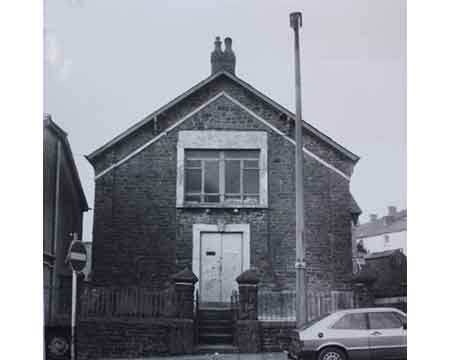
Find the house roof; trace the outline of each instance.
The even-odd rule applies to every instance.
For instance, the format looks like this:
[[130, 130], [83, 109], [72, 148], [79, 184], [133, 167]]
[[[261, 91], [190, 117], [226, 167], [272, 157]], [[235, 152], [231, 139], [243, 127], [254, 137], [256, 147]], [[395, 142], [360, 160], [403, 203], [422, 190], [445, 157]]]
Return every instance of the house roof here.
[[[86, 156], [90, 162], [105, 151], [110, 148], [123, 139], [143, 126], [162, 113], [204, 86], [221, 76], [225, 76], [237, 83], [275, 108], [282, 113], [286, 115], [286, 118], [295, 119], [295, 114], [291, 112], [262, 93], [246, 82], [226, 71], [219, 71], [200, 82], [162, 107], [147, 116], [143, 119], [120, 134], [90, 154]], [[308, 123], [303, 120], [303, 126], [309, 131], [338, 151], [355, 163], [359, 160], [359, 157]]]
[[395, 250], [391, 250], [373, 253], [366, 257], [366, 263], [362, 270], [364, 270], [367, 277], [368, 276], [375, 277], [372, 287], [372, 291], [375, 297], [379, 297], [402, 296], [406, 295], [407, 270], [406, 257], [399, 248]]
[[361, 224], [353, 229], [353, 234], [354, 238], [358, 239], [370, 237], [397, 232], [406, 231], [407, 227], [407, 209], [397, 212], [391, 216], [385, 216], [375, 220], [370, 221], [366, 223]]
[[394, 255], [399, 252], [401, 253], [400, 249], [396, 249], [392, 250], [388, 250], [379, 252], [374, 252], [370, 254], [365, 257], [365, 260], [369, 260], [376, 259], [393, 256]]
[[71, 170], [73, 179], [78, 190], [79, 194], [82, 204], [83, 211], [88, 211], [89, 209], [88, 203], [81, 183], [78, 171], [76, 166], [68, 139], [68, 134], [52, 120], [50, 114], [44, 114], [43, 122], [45, 127], [49, 128], [59, 139], [65, 150], [69, 162], [69, 166]]
[[371, 284], [376, 281], [377, 277], [377, 275], [366, 266], [365, 266], [357, 273], [352, 275], [351, 280], [352, 282], [356, 284], [360, 283], [367, 284]]

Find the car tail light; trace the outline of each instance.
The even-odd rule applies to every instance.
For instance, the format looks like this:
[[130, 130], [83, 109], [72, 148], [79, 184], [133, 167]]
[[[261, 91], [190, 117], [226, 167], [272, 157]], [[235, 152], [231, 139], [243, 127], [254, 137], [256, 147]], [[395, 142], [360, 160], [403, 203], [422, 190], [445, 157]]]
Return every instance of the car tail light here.
[[297, 331], [293, 331], [291, 334], [290, 339], [290, 345], [289, 343], [290, 348], [290, 352], [295, 353], [299, 353], [302, 348], [303, 348], [304, 344], [304, 343], [300, 338], [299, 334]]

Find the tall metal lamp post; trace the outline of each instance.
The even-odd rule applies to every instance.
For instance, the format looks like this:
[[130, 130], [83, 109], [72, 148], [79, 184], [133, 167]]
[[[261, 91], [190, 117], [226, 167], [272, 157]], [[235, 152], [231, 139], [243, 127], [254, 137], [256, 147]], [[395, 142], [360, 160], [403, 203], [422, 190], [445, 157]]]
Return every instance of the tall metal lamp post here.
[[290, 13], [290, 25], [294, 31], [295, 63], [295, 78], [296, 100], [296, 123], [295, 128], [296, 150], [296, 219], [296, 259], [295, 263], [296, 275], [296, 320], [298, 328], [307, 321], [306, 271], [304, 237], [304, 214], [303, 153], [302, 120], [301, 88], [300, 57], [299, 30], [302, 25], [302, 14], [299, 12]]

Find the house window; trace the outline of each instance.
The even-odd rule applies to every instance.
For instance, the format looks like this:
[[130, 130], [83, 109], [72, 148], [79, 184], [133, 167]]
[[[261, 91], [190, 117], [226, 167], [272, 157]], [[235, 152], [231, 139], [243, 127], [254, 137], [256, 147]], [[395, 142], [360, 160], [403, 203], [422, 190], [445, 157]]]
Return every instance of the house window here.
[[197, 149], [199, 150], [186, 149], [184, 156], [185, 186], [185, 203], [209, 203], [250, 204], [257, 205], [260, 201], [260, 150], [239, 149], [219, 150]]

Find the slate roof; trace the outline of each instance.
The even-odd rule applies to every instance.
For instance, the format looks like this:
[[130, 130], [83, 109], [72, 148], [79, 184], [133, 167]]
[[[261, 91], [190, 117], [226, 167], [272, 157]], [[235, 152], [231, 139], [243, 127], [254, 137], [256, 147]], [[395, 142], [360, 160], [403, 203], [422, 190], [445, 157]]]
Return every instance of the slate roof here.
[[368, 255], [364, 258], [367, 260], [382, 258], [391, 256], [395, 254], [400, 249], [395, 249], [393, 250], [388, 250], [379, 252], [375, 252]]
[[394, 216], [385, 216], [375, 220], [360, 225], [354, 228], [353, 233], [354, 238], [358, 239], [376, 236], [384, 234], [399, 232], [407, 230], [407, 209], [400, 211], [396, 212]]

